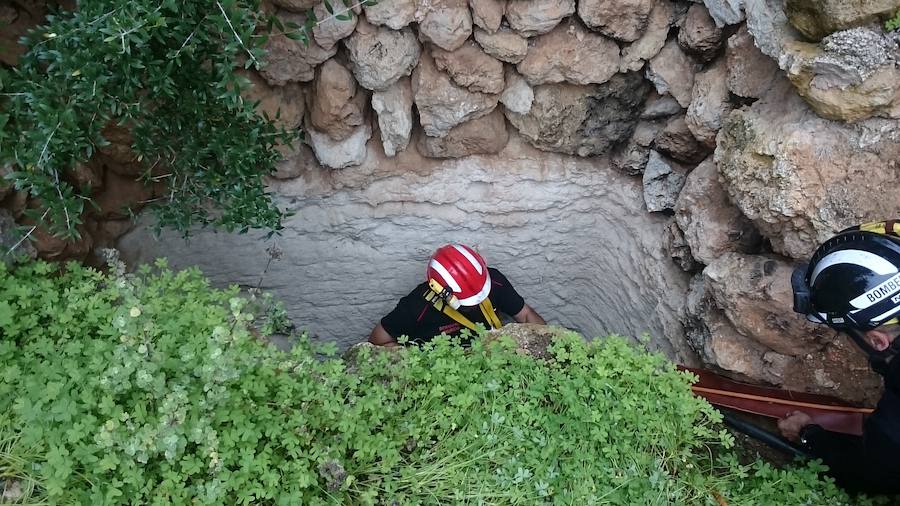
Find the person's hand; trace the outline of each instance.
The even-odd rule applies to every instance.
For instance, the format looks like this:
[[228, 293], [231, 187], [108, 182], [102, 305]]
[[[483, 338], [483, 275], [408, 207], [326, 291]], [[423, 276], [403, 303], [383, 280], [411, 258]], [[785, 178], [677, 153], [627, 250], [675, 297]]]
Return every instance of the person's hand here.
[[810, 416], [803, 412], [795, 411], [796, 412], [789, 413], [788, 416], [778, 421], [777, 426], [783, 436], [792, 441], [797, 441], [799, 438], [799, 434], [802, 428], [809, 424], [813, 421]]

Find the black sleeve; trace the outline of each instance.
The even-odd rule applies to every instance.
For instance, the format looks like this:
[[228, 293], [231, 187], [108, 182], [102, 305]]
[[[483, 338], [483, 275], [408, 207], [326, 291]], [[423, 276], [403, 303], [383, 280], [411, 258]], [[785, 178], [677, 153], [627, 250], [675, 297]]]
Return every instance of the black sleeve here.
[[524, 300], [515, 289], [507, 278], [499, 270], [492, 268], [488, 269], [491, 279], [492, 285], [489, 297], [491, 301], [495, 306], [497, 310], [510, 316], [514, 316], [522, 310], [525, 304]]
[[804, 446], [814, 457], [822, 459], [823, 463], [829, 467], [828, 475], [834, 478], [838, 485], [850, 491], [874, 493], [900, 493], [900, 483], [898, 483], [898, 465], [896, 461], [896, 446], [877, 424], [866, 423], [863, 437], [828, 431], [818, 425], [809, 425], [803, 428], [800, 435]]
[[414, 333], [416, 318], [418, 317], [417, 310], [422, 310], [425, 306], [425, 301], [419, 292], [422, 286], [415, 289], [409, 294], [400, 299], [395, 308], [389, 313], [381, 319], [381, 324], [388, 334], [396, 340], [403, 335], [414, 337]]

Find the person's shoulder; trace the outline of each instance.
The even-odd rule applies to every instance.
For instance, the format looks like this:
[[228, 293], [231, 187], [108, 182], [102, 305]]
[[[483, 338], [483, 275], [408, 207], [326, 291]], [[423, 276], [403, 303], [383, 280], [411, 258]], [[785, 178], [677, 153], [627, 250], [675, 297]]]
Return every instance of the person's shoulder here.
[[492, 267], [488, 267], [488, 271], [491, 278], [493, 284], [507, 285], [511, 284], [508, 279], [499, 269]]
[[426, 292], [429, 289], [427, 283], [422, 282], [414, 288], [406, 295], [401, 298], [399, 304], [405, 304], [414, 301], [422, 300]]

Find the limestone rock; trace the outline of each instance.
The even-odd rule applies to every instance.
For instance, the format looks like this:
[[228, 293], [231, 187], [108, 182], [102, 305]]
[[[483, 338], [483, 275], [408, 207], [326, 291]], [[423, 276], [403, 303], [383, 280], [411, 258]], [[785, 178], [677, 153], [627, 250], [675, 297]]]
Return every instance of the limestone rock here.
[[646, 76], [655, 86], [660, 95], [669, 94], [675, 98], [682, 107], [686, 108], [690, 105], [692, 91], [694, 83], [694, 75], [697, 70], [697, 64], [690, 59], [681, 49], [675, 40], [670, 40], [656, 56], [651, 59], [646, 70]]
[[373, 92], [372, 99], [372, 106], [378, 117], [378, 123], [384, 151], [389, 158], [406, 149], [409, 142], [413, 122], [412, 113], [413, 97], [409, 79], [404, 78], [398, 81], [385, 90]]
[[530, 112], [523, 115], [507, 110], [507, 117], [525, 139], [539, 149], [586, 156], [599, 155], [609, 152], [614, 146], [628, 140], [634, 129], [644, 96], [649, 88], [638, 73], [616, 75], [603, 85], [575, 85], [564, 83], [538, 86], [534, 88], [534, 99]]
[[784, 7], [785, 12], [789, 21], [797, 30], [810, 39], [819, 40], [834, 32], [868, 24], [893, 14], [900, 8], [900, 3], [896, 0], [867, 0], [863, 1], [831, 0], [786, 0]]
[[778, 69], [776, 62], [761, 52], [755, 45], [752, 37], [747, 30], [746, 25], [742, 25], [740, 29], [728, 39], [726, 50], [727, 82], [728, 89], [737, 96], [756, 99], [761, 98], [770, 87]]
[[696, 75], [692, 95], [692, 99], [687, 111], [686, 120], [688, 126], [696, 139], [710, 148], [714, 148], [716, 144], [716, 134], [720, 129], [724, 120], [732, 109], [729, 100], [729, 93], [727, 85], [727, 69], [725, 63], [721, 60]]
[[108, 144], [97, 147], [96, 157], [107, 166], [109, 170], [125, 176], [140, 176], [146, 169], [138, 159], [138, 156], [133, 149], [134, 141], [130, 126], [111, 123], [102, 129], [101, 134]]
[[623, 72], [640, 70], [646, 62], [658, 54], [665, 44], [674, 12], [672, 3], [668, 0], [656, 0], [650, 13], [646, 28], [641, 36], [631, 44], [622, 48], [620, 70]]
[[428, 2], [423, 2], [418, 4], [417, 16], [419, 35], [422, 41], [430, 42], [447, 51], [452, 51], [461, 46], [472, 33], [472, 20], [466, 0], [432, 0]]
[[672, 97], [668, 95], [662, 96], [653, 91], [648, 97], [641, 115], [641, 119], [647, 119], [649, 120], [669, 117], [683, 112], [681, 105]]
[[271, 0], [271, 3], [280, 8], [297, 13], [304, 13], [308, 9], [314, 7], [322, 1], [320, 0]]
[[651, 146], [663, 127], [660, 122], [642, 120], [637, 123], [630, 139], [625, 143], [615, 148], [610, 159], [613, 168], [629, 176], [634, 176], [642, 174], [649, 159]]
[[577, 10], [578, 14], [587, 26], [605, 35], [624, 42], [631, 42], [637, 40], [643, 33], [647, 25], [650, 13], [654, 6], [654, 0], [579, 0]]
[[[279, 33], [272, 33], [264, 46], [266, 53], [259, 72], [270, 85], [281, 86], [291, 82], [307, 82], [313, 80], [315, 67], [327, 60], [336, 54], [338, 48], [324, 49], [314, 40], [310, 40], [308, 45], [302, 42], [291, 39]], [[306, 16], [283, 11], [279, 11], [277, 15], [283, 23], [293, 22], [302, 27], [305, 22]]]
[[535, 39], [526, 56], [517, 66], [520, 73], [533, 85], [550, 83], [569, 82], [576, 84], [604, 83], [617, 73], [619, 68], [619, 48], [615, 42], [605, 37], [587, 31], [576, 21], [560, 24], [550, 32]]
[[386, 26], [394, 30], [399, 30], [407, 26], [415, 20], [416, 8], [416, 0], [390, 0], [386, 1], [380, 1], [373, 5], [364, 5], [365, 16], [370, 24], [382, 26]]
[[306, 102], [305, 91], [301, 85], [294, 83], [290, 83], [283, 86], [270, 86], [256, 71], [245, 71], [240, 74], [248, 78], [251, 85], [242, 92], [242, 97], [252, 102], [259, 102], [256, 108], [258, 113], [264, 114], [278, 125], [288, 130], [297, 129], [302, 123], [306, 108]]
[[643, 173], [644, 200], [647, 210], [651, 212], [669, 211], [673, 209], [689, 170], [685, 167], [664, 157], [655, 151], [651, 150], [647, 164]]
[[666, 228], [666, 248], [669, 255], [684, 272], [695, 272], [704, 266], [694, 258], [686, 241], [683, 233], [673, 219]]
[[344, 43], [348, 51], [354, 76], [361, 86], [370, 90], [384, 90], [402, 77], [410, 75], [419, 60], [421, 52], [420, 45], [411, 29], [407, 28], [398, 31], [371, 25], [361, 18], [355, 32]]
[[419, 136], [418, 151], [424, 156], [435, 158], [456, 158], [476, 154], [488, 154], [499, 153], [507, 143], [509, 138], [506, 126], [506, 121], [501, 109], [497, 108], [489, 114], [463, 123], [452, 128], [446, 136], [440, 138], [425, 136]]
[[684, 116], [677, 116], [669, 120], [664, 128], [655, 139], [655, 149], [660, 152], [676, 160], [690, 164], [696, 164], [703, 160], [712, 151], [697, 141], [686, 122]]
[[505, 80], [506, 86], [499, 99], [506, 109], [514, 113], [521, 114], [526, 114], [530, 111], [534, 98], [534, 93], [533, 89], [523, 77], [510, 67], [505, 70]]
[[706, 62], [712, 60], [723, 46], [724, 36], [722, 28], [718, 27], [705, 7], [699, 4], [694, 4], [689, 9], [684, 23], [678, 34], [678, 42], [685, 51], [695, 56], [702, 61]]
[[[82, 163], [78, 163], [70, 170], [66, 176], [76, 188], [86, 188], [92, 193], [99, 192], [103, 187], [103, 176], [104, 170], [102, 164], [89, 160], [88, 162]], [[0, 201], [5, 197], [3, 189], [3, 181], [0, 179]], [[0, 167], [0, 178], [2, 178], [4, 170]]]
[[319, 132], [312, 128], [307, 128], [305, 132], [316, 157], [322, 165], [335, 169], [339, 169], [362, 164], [366, 157], [366, 144], [372, 133], [371, 127], [367, 122], [357, 127], [346, 139], [339, 141], [334, 141], [327, 134]]
[[500, 27], [502, 19], [506, 9], [507, 0], [469, 0], [469, 5], [471, 9], [473, 22], [479, 27], [488, 32], [493, 33], [497, 31]]
[[730, 198], [770, 241], [775, 251], [793, 258], [808, 258], [819, 243], [845, 227], [894, 215], [900, 207], [900, 194], [893, 190], [894, 182], [900, 178], [900, 125], [895, 121], [872, 119], [848, 125], [823, 119], [815, 115], [794, 92], [789, 83], [781, 81], [768, 94], [750, 107], [731, 112], [719, 135], [715, 158]]
[[574, 14], [576, 9], [575, 0], [513, 0], [508, 2], [506, 10], [506, 18], [511, 28], [523, 36], [530, 37], [549, 32], [564, 18]]
[[528, 51], [528, 40], [515, 32], [505, 28], [502, 28], [494, 33], [489, 33], [476, 27], [474, 31], [474, 38], [479, 43], [486, 53], [502, 61], [515, 64], [520, 62], [526, 55]]
[[503, 64], [485, 53], [475, 41], [468, 41], [454, 51], [445, 51], [439, 48], [433, 48], [432, 55], [438, 69], [447, 72], [455, 83], [472, 91], [495, 94], [504, 91], [504, 73]]
[[310, 120], [313, 127], [322, 133], [326, 134], [334, 141], [341, 141], [348, 137], [365, 121], [364, 112], [366, 96], [364, 92], [358, 91], [356, 83], [351, 72], [333, 59], [324, 63], [317, 71], [310, 108]]
[[284, 156], [282, 160], [276, 163], [275, 171], [270, 176], [277, 180], [287, 180], [296, 178], [315, 170], [322, 169], [311, 147], [302, 141], [298, 140]]
[[495, 109], [499, 99], [498, 95], [470, 91], [453, 83], [449, 76], [438, 69], [430, 53], [425, 51], [412, 75], [412, 89], [415, 103], [419, 113], [420, 122], [427, 135], [437, 137], [445, 136], [453, 126], [484, 115]]
[[752, 224], [728, 199], [727, 193], [718, 180], [719, 176], [715, 163], [711, 156], [690, 172], [676, 202], [675, 209], [675, 220], [682, 231], [694, 258], [707, 265], [726, 252], [737, 252], [750, 253], [760, 246], [761, 237]]
[[[324, 49], [327, 50], [333, 49], [340, 40], [345, 38], [352, 34], [357, 24], [358, 16], [352, 10], [345, 7], [338, 2], [333, 3], [334, 14], [330, 14], [326, 9], [323, 1], [314, 8], [314, 12], [318, 21], [312, 30], [314, 40]], [[346, 20], [338, 19], [338, 14], [350, 17]]]
[[31, 242], [27, 239], [23, 240], [23, 233], [19, 231], [12, 214], [8, 210], [0, 208], [0, 261], [8, 266], [20, 260], [36, 259], [37, 253]]
[[734, 25], [743, 21], [745, 17], [743, 8], [746, 0], [703, 0], [704, 5], [706, 6], [711, 16], [719, 27], [723, 27], [726, 25]]
[[98, 217], [104, 219], [128, 219], [142, 208], [145, 202], [151, 199], [155, 196], [153, 189], [133, 175], [122, 175], [110, 170], [104, 172], [103, 191], [91, 196], [99, 210], [92, 211]]

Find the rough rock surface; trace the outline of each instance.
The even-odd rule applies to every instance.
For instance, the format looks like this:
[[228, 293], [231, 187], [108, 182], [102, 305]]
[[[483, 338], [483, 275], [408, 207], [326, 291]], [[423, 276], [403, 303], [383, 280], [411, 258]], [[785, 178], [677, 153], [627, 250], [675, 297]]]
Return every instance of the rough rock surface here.
[[684, 112], [679, 103], [672, 97], [667, 95], [661, 96], [654, 92], [651, 92], [646, 101], [641, 115], [641, 119], [646, 119], [650, 120], [655, 119], [666, 118]]
[[351, 72], [332, 58], [318, 68], [313, 90], [314, 94], [310, 106], [310, 121], [313, 127], [321, 132], [326, 134], [334, 141], [340, 141], [349, 137], [365, 120], [366, 93], [357, 88], [356, 82]]
[[468, 90], [455, 84], [448, 75], [437, 68], [430, 53], [425, 51], [412, 76], [412, 88], [414, 99], [419, 115], [420, 122], [427, 135], [435, 137], [444, 136], [453, 127], [463, 122], [483, 116], [496, 108], [500, 95], [468, 91]]
[[716, 144], [716, 134], [721, 128], [723, 122], [732, 109], [729, 99], [729, 91], [727, 85], [727, 69], [724, 61], [720, 60], [696, 75], [692, 92], [692, 99], [686, 115], [686, 123], [696, 139], [710, 148], [714, 148]]
[[818, 40], [834, 32], [864, 25], [877, 21], [881, 18], [894, 14], [900, 6], [897, 0], [858, 0], [854, 1], [842, 0], [785, 0], [784, 10], [791, 25], [808, 38]]
[[523, 77], [516, 72], [513, 68], [510, 67], [505, 70], [505, 81], [506, 85], [499, 99], [506, 109], [514, 113], [521, 114], [527, 114], [531, 109], [534, 98], [534, 93], [533, 89]]
[[726, 252], [752, 253], [760, 246], [761, 237], [749, 221], [728, 199], [728, 194], [720, 184], [718, 170], [711, 156], [690, 172], [675, 204], [675, 219], [684, 236], [694, 258], [707, 265]]
[[744, 20], [744, 0], [703, 0], [704, 5], [706, 6], [711, 16], [719, 27], [723, 27], [726, 25], [735, 25]]
[[670, 40], [657, 55], [650, 60], [646, 70], [647, 79], [651, 81], [661, 95], [669, 94], [675, 98], [682, 107], [687, 108], [690, 104], [695, 74], [697, 70], [697, 64], [681, 50], [676, 40]]
[[490, 33], [496, 32], [500, 27], [506, 8], [507, 0], [469, 0], [469, 4], [472, 14], [472, 19], [475, 25]]
[[335, 169], [339, 169], [362, 164], [367, 154], [366, 144], [372, 133], [371, 125], [367, 122], [356, 128], [345, 140], [335, 141], [328, 135], [311, 128], [306, 129], [308, 140], [319, 162], [324, 166]]
[[392, 157], [407, 147], [410, 139], [413, 121], [412, 113], [413, 99], [410, 80], [405, 78], [393, 84], [385, 90], [373, 92], [372, 99], [372, 107], [377, 115], [380, 134], [384, 151], [386, 156]]
[[900, 206], [900, 194], [893, 190], [894, 182], [900, 179], [900, 126], [897, 121], [872, 119], [848, 125], [820, 118], [804, 104], [787, 82], [783, 81], [752, 107], [731, 112], [720, 133], [715, 158], [731, 199], [771, 242], [775, 251], [793, 258], [807, 258], [819, 243], [846, 227], [895, 215]]
[[508, 141], [509, 137], [506, 127], [506, 121], [503, 113], [498, 107], [488, 115], [465, 122], [452, 128], [446, 136], [438, 138], [420, 135], [418, 145], [419, 152], [424, 156], [432, 158], [456, 158], [476, 154], [484, 154], [499, 153], [504, 147]]
[[372, 25], [386, 26], [394, 30], [399, 30], [407, 26], [415, 20], [416, 8], [416, 0], [391, 0], [387, 1], [380, 1], [373, 5], [364, 5], [365, 17]]
[[577, 84], [600, 84], [609, 80], [619, 69], [619, 47], [614, 41], [586, 30], [576, 21], [560, 24], [550, 32], [535, 39], [526, 56], [517, 66], [520, 73], [533, 85], [566, 82]]
[[298, 84], [288, 84], [277, 87], [270, 86], [257, 72], [249, 71], [242, 74], [250, 80], [251, 86], [242, 92], [242, 97], [253, 102], [259, 102], [256, 109], [259, 113], [263, 113], [273, 120], [277, 117], [276, 124], [287, 129], [295, 129], [301, 125], [306, 111], [305, 94], [304, 88]]
[[291, 150], [284, 154], [284, 158], [276, 164], [276, 170], [270, 177], [281, 180], [296, 178], [322, 168], [321, 167], [311, 147], [301, 141], [297, 141], [291, 148]]
[[8, 266], [21, 259], [36, 259], [37, 253], [31, 242], [27, 240], [22, 240], [22, 234], [18, 229], [15, 221], [12, 215], [8, 210], [0, 208], [0, 261]]
[[728, 39], [726, 50], [727, 84], [729, 91], [738, 96], [748, 98], [762, 98], [771, 85], [777, 71], [778, 67], [775, 61], [761, 52], [755, 45], [752, 37], [747, 30], [746, 25], [742, 25], [738, 31]]
[[606, 154], [615, 145], [627, 140], [632, 133], [648, 87], [637, 73], [615, 75], [610, 81], [602, 85], [588, 85], [582, 86], [563, 83], [534, 87], [534, 98], [530, 112], [524, 115], [506, 110], [507, 117], [525, 139], [539, 149], [586, 156]]
[[705, 7], [699, 4], [694, 4], [689, 9], [683, 25], [678, 34], [678, 42], [685, 51], [695, 56], [700, 60], [706, 62], [714, 58], [722, 47], [724, 40], [724, 33], [722, 28], [718, 27]]
[[649, 159], [643, 173], [644, 202], [649, 212], [671, 211], [675, 206], [679, 194], [685, 182], [689, 169], [661, 155], [657, 151], [650, 150]]
[[669, 224], [666, 230], [665, 241], [666, 249], [669, 255], [682, 270], [686, 272], [694, 272], [702, 269], [703, 265], [696, 260], [692, 255], [690, 248], [681, 230], [673, 220]]
[[663, 127], [662, 122], [642, 121], [638, 122], [629, 140], [615, 148], [611, 155], [610, 162], [613, 168], [629, 176], [636, 176], [642, 174], [649, 159], [651, 146]]
[[677, 116], [669, 120], [663, 130], [656, 136], [654, 144], [656, 150], [676, 160], [690, 164], [696, 164], [703, 160], [711, 150], [702, 144], [694, 137], [683, 116]]
[[[313, 36], [316, 42], [325, 50], [330, 50], [341, 40], [352, 34], [357, 24], [358, 16], [353, 11], [336, 2], [333, 6], [334, 14], [330, 14], [326, 9], [323, 1], [314, 8], [314, 12], [318, 21], [312, 30]], [[350, 16], [347, 20], [338, 19], [337, 15]]]
[[291, 11], [299, 13], [304, 13], [308, 9], [314, 7], [322, 1], [320, 0], [271, 0], [272, 4], [278, 7]]
[[412, 30], [407, 28], [399, 31], [371, 25], [361, 18], [355, 32], [344, 43], [347, 49], [355, 78], [361, 86], [370, 90], [383, 90], [404, 76], [410, 75], [420, 59], [421, 48]]
[[671, 22], [674, 15], [673, 4], [668, 0], [656, 0], [650, 13], [643, 35], [632, 43], [622, 48], [621, 55], [620, 70], [624, 72], [640, 70], [644, 65], [644, 63], [654, 57], [665, 45]]
[[508, 29], [502, 28], [494, 33], [489, 33], [483, 30], [476, 28], [474, 32], [474, 38], [479, 43], [486, 53], [504, 62], [515, 64], [520, 62], [526, 55], [528, 51], [528, 40], [517, 33]]
[[[308, 45], [277, 33], [271, 35], [265, 45], [266, 55], [259, 72], [268, 83], [274, 86], [281, 86], [291, 82], [307, 82], [313, 80], [315, 67], [335, 55], [337, 51], [336, 47], [327, 50], [318, 45], [314, 40], [309, 41]], [[281, 11], [277, 15], [283, 23], [293, 22], [302, 27], [306, 19], [304, 15]]]
[[419, 36], [423, 41], [430, 42], [443, 49], [449, 51], [454, 50], [461, 46], [472, 33], [472, 20], [467, 2], [467, 0], [429, 0], [431, 1], [418, 3], [418, 9], [416, 15]]
[[454, 51], [445, 51], [439, 48], [434, 48], [431, 53], [438, 69], [447, 72], [455, 83], [472, 91], [495, 94], [502, 92], [504, 88], [504, 71], [503, 64], [498, 60], [486, 54], [476, 42], [469, 40]]
[[[614, 332], [629, 336], [650, 335], [654, 346], [681, 362], [693, 363], [692, 354], [683, 341], [679, 317], [687, 288], [687, 275], [670, 261], [660, 239], [670, 219], [643, 211], [640, 182], [608, 170], [599, 170], [596, 161], [537, 151], [513, 135], [501, 154], [431, 161], [409, 149], [388, 160], [372, 149], [363, 166], [321, 173], [319, 180], [297, 178], [272, 187], [281, 205], [298, 213], [287, 220], [282, 235], [265, 241], [265, 232], [227, 235], [199, 228], [187, 242], [177, 232], [166, 231], [157, 239], [146, 225], [131, 232], [118, 244], [131, 265], [165, 255], [175, 269], [196, 265], [218, 285], [258, 285], [282, 301], [295, 324], [319, 341], [336, 341], [343, 347], [364, 340], [378, 319], [391, 310], [399, 299], [419, 283], [426, 260], [436, 247], [451, 241], [473, 244], [491, 264], [503, 270], [518, 290], [549, 322], [577, 330], [589, 338]], [[283, 252], [262, 278], [273, 242]], [[587, 300], [595, 301], [587, 311], [582, 302]]]
[[576, 12], [575, 0], [513, 0], [507, 3], [506, 14], [506, 20], [513, 29], [525, 37], [530, 37], [551, 31], [562, 19]]
[[637, 40], [642, 34], [647, 25], [650, 13], [654, 6], [654, 0], [579, 0], [577, 8], [578, 15], [588, 27], [605, 35], [624, 42], [631, 42]]

